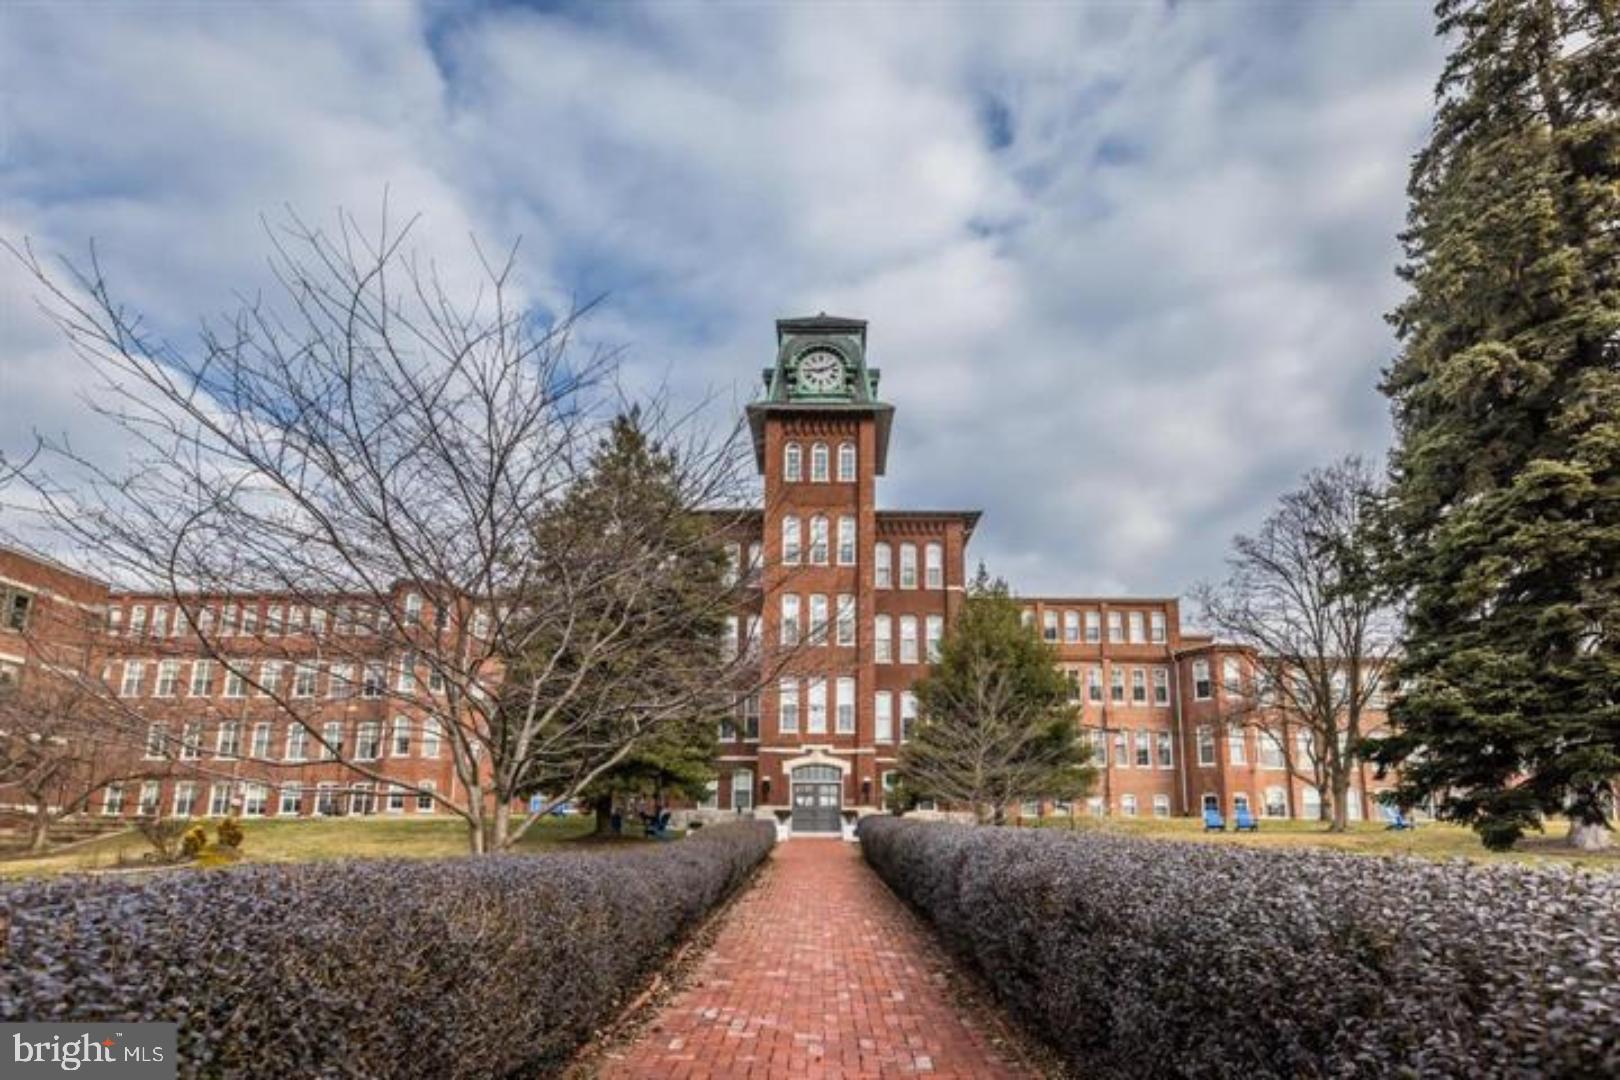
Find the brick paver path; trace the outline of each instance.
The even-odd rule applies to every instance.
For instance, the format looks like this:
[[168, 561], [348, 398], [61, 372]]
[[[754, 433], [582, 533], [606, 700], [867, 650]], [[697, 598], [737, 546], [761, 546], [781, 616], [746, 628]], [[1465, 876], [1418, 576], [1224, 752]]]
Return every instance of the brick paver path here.
[[915, 918], [861, 860], [857, 845], [835, 840], [796, 839], [777, 846], [763, 880], [733, 906], [691, 981], [631, 1047], [603, 1064], [601, 1076], [703, 1080], [725, 1078], [928, 1076], [954, 1078], [1020, 1077], [1028, 1074], [991, 1044], [989, 1033], [955, 1005], [947, 988], [951, 965]]

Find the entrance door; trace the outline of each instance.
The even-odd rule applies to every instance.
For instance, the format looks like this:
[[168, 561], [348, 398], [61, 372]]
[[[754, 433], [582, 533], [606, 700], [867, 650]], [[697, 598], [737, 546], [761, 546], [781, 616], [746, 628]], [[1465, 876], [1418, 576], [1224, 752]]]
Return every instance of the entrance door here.
[[837, 833], [840, 829], [842, 773], [834, 766], [810, 765], [801, 767], [793, 771], [793, 807], [792, 828], [795, 833]]

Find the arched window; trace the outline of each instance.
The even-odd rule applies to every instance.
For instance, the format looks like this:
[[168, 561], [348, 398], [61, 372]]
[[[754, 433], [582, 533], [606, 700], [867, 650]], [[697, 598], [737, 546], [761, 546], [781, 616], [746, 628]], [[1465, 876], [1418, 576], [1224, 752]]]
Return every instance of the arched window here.
[[782, 560], [785, 565], [798, 565], [801, 558], [801, 546], [800, 523], [799, 518], [790, 515], [782, 520]]
[[875, 587], [881, 589], [888, 589], [892, 587], [892, 562], [890, 545], [884, 542], [880, 542], [874, 545], [874, 579]]
[[900, 547], [900, 564], [899, 573], [901, 589], [915, 589], [917, 585], [917, 554], [916, 545], [909, 543], [903, 543]]
[[943, 550], [942, 545], [936, 542], [927, 544], [925, 550], [925, 584], [928, 589], [940, 589], [944, 587], [943, 576]]
[[856, 519], [851, 516], [839, 517], [838, 526], [837, 549], [837, 564], [843, 566], [851, 566], [855, 564], [856, 542]]
[[856, 451], [855, 444], [851, 442], [844, 442], [838, 446], [838, 481], [843, 482], [854, 482], [856, 478]]
[[813, 445], [811, 453], [811, 481], [819, 483], [829, 482], [829, 452], [826, 444], [817, 442]]
[[788, 482], [799, 482], [802, 478], [802, 450], [797, 442], [789, 442], [784, 446], [783, 463], [783, 481]]
[[812, 565], [826, 565], [828, 561], [829, 537], [829, 521], [825, 515], [815, 515], [810, 519], [809, 560]]

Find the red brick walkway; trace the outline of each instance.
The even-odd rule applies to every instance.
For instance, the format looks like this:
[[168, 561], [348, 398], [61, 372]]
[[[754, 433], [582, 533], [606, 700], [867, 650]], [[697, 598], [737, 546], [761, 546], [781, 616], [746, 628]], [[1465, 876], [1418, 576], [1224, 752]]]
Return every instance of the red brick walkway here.
[[926, 1076], [956, 1078], [1016, 1077], [1028, 1074], [992, 1046], [987, 1031], [956, 1007], [947, 988], [951, 965], [912, 915], [861, 860], [856, 845], [834, 840], [797, 839], [778, 846], [762, 881], [732, 907], [688, 988], [677, 995], [636, 1043], [603, 1065], [601, 1076], [698, 1080], [713, 1078]]

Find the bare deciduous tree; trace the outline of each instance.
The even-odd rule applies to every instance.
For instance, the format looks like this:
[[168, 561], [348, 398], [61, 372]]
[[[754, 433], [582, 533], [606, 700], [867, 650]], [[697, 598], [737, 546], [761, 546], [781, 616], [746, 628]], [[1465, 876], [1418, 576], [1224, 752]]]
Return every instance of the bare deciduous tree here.
[[[222, 323], [204, 324], [195, 349], [174, 348], [117, 301], [96, 259], [51, 272], [28, 247], [12, 248], [43, 289], [44, 305], [78, 353], [103, 376], [91, 404], [141, 448], [125, 468], [107, 468], [69, 445], [48, 443], [49, 469], [27, 474], [51, 524], [112, 581], [171, 599], [184, 616], [184, 638], [307, 734], [318, 753], [364, 781], [396, 783], [462, 817], [474, 852], [506, 849], [553, 806], [574, 796], [670, 715], [712, 711], [751, 678], [746, 659], [711, 654], [702, 671], [657, 681], [635, 659], [686, 620], [736, 605], [739, 586], [726, 580], [681, 614], [624, 599], [657, 595], [675, 547], [713, 545], [737, 525], [732, 516], [690, 511], [742, 503], [747, 457], [736, 427], [711, 439], [693, 413], [673, 413], [655, 402], [640, 411], [640, 425], [671, 455], [670, 483], [681, 512], [620, 514], [611, 544], [561, 521], [609, 421], [627, 407], [614, 385], [615, 356], [573, 344], [578, 310], [549, 319], [523, 300], [514, 281], [515, 250], [494, 263], [478, 251], [478, 284], [454, 289], [405, 248], [412, 227], [388, 224], [370, 237], [346, 215], [331, 236], [295, 218], [269, 229], [278, 300], [249, 299]], [[327, 734], [326, 721], [340, 717], [355, 686], [363, 696], [397, 699], [449, 746], [456, 784], [448, 791], [406, 783]], [[251, 595], [307, 622], [243, 626], [235, 603]], [[539, 789], [549, 797], [539, 810], [513, 813], [515, 799]], [[310, 695], [305, 676], [325, 670], [334, 692]]]
[[[1193, 593], [1210, 628], [1250, 650], [1255, 669], [1253, 685], [1243, 688], [1231, 718], [1256, 724], [1265, 736], [1279, 740], [1289, 772], [1314, 784], [1323, 796], [1323, 814], [1335, 832], [1346, 829], [1348, 792], [1358, 769], [1365, 717], [1398, 642], [1397, 622], [1375, 575], [1378, 482], [1364, 462], [1352, 457], [1307, 475], [1301, 488], [1284, 496], [1256, 534], [1236, 536], [1225, 582], [1199, 585]], [[1309, 734], [1309, 752], [1301, 757], [1290, 734]]]

